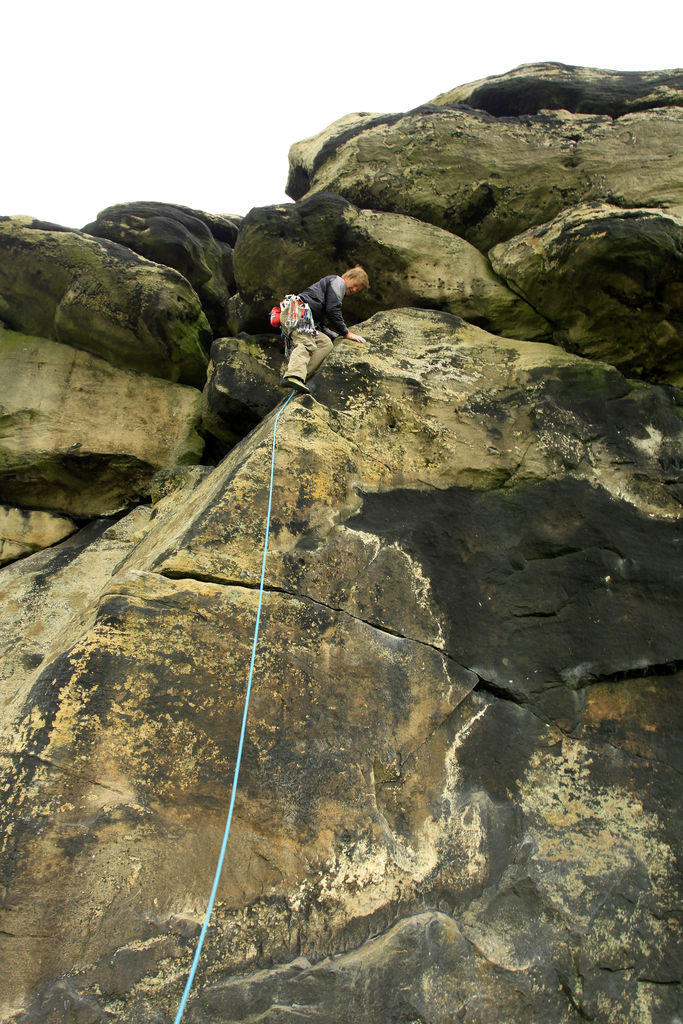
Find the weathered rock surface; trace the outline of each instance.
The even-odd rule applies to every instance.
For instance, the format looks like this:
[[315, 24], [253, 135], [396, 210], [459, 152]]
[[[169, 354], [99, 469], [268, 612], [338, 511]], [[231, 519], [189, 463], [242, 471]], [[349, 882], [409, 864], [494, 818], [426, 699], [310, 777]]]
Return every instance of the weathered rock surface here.
[[[38, 222], [0, 220], [0, 321], [26, 316], [33, 337], [0, 328], [0, 482], [11, 516], [51, 508], [94, 519], [65, 540], [0, 568], [0, 1018], [8, 1024], [167, 1024], [175, 1017], [203, 919], [225, 825], [252, 656], [253, 688], [228, 855], [185, 1021], [228, 1024], [454, 1024], [672, 1024], [680, 1019], [681, 864], [683, 392], [679, 391], [681, 255], [680, 72], [630, 75], [541, 64], [463, 88], [407, 115], [352, 115], [293, 148], [292, 193], [308, 198], [248, 215], [235, 251], [239, 291], [225, 302], [228, 335], [215, 340], [205, 381], [208, 328], [189, 280], [114, 243]], [[368, 265], [374, 291], [343, 308], [368, 344], [341, 342], [311, 382], [313, 396], [282, 398], [278, 339], [260, 332], [278, 294], [357, 261]], [[109, 218], [131, 243], [182, 265], [200, 293], [218, 271], [212, 239], [233, 247], [221, 218], [157, 204]], [[258, 592], [268, 509], [270, 543], [262, 600]], [[153, 378], [190, 372], [198, 390]], [[201, 467], [197, 423], [207, 435], [207, 459], [221, 464]], [[273, 430], [279, 403], [274, 488], [269, 494]], [[83, 351], [92, 342], [122, 367]], [[149, 498], [118, 521], [102, 517]]]
[[53, 657], [77, 640], [82, 630], [82, 618], [114, 573], [117, 566], [142, 538], [150, 525], [153, 509], [149, 506], [140, 506], [119, 521], [104, 518], [95, 520], [55, 547], [38, 552], [4, 569], [0, 578], [0, 672], [3, 714], [0, 724], [1, 748], [5, 754], [12, 746], [12, 720], [21, 712], [44, 662], [49, 663]]
[[554, 325], [553, 340], [578, 354], [609, 362], [628, 375], [683, 385], [683, 221], [657, 210], [624, 210], [605, 204], [586, 204], [564, 212], [548, 223], [531, 229], [496, 247], [489, 254], [494, 269]]
[[297, 200], [312, 192], [334, 192], [363, 208], [409, 215], [460, 235], [483, 251], [531, 227], [551, 219], [562, 210], [584, 201], [601, 200], [622, 207], [655, 207], [680, 216], [683, 212], [683, 107], [662, 108], [629, 114], [615, 121], [609, 116], [574, 114], [564, 110], [500, 119], [479, 110], [426, 106], [406, 114], [361, 117], [336, 123], [315, 137], [290, 148], [290, 177], [286, 193]]
[[[317, 471], [334, 481], [308, 502], [305, 530], [321, 536], [304, 544], [282, 523], [284, 550], [280, 552], [277, 529], [268, 559], [271, 586], [330, 603], [352, 614], [433, 644], [438, 643], [442, 628], [402, 618], [414, 613], [402, 599], [387, 612], [383, 581], [389, 575], [407, 573], [411, 560], [391, 568], [362, 539], [364, 529], [331, 528], [341, 517], [361, 517], [359, 492], [368, 491], [361, 504], [367, 510], [386, 488], [402, 525], [408, 512], [400, 504], [404, 487], [426, 489], [433, 516], [443, 494], [462, 490], [462, 527], [456, 529], [453, 510], [444, 511], [444, 536], [449, 522], [455, 534], [469, 536], [467, 493], [508, 494], [503, 506], [490, 506], [491, 542], [481, 533], [483, 551], [501, 546], [505, 516], [510, 516], [510, 534], [520, 543], [530, 514], [516, 507], [518, 491], [545, 510], [531, 522], [550, 521], [554, 501], [569, 532], [573, 505], [579, 530], [588, 517], [579, 511], [597, 485], [592, 501], [600, 502], [602, 493], [636, 508], [651, 528], [662, 514], [668, 531], [679, 515], [681, 430], [680, 392], [630, 383], [610, 367], [577, 359], [554, 347], [499, 339], [446, 315], [411, 310], [378, 315], [362, 328], [377, 340], [367, 346], [342, 343], [312, 386], [319, 401], [301, 414], [308, 424], [297, 444], [304, 449], [290, 464], [286, 433], [280, 442], [287, 468], [279, 485], [281, 502], [293, 511], [300, 501], [302, 479]], [[258, 535], [257, 505], [249, 494], [242, 496], [236, 515], [234, 479], [229, 499], [222, 479], [235, 454], [211, 478], [216, 489], [206, 506], [179, 512], [176, 535], [153, 534], [159, 547], [138, 564], [172, 576], [255, 584], [251, 556], [244, 560], [245, 536]], [[348, 465], [348, 443], [366, 454], [365, 483]], [[348, 583], [349, 575], [362, 579], [362, 604]], [[378, 510], [371, 533], [392, 518]], [[421, 510], [405, 529], [419, 535]], [[553, 588], [548, 579], [539, 589], [548, 603]], [[488, 513], [476, 506], [480, 533]], [[364, 604], [375, 590], [383, 595], [376, 605]], [[511, 660], [510, 638], [500, 639]], [[549, 686], [551, 675], [545, 668], [542, 686]], [[627, 670], [616, 665], [597, 674]], [[476, 609], [481, 596], [466, 603]], [[669, 662], [669, 654], [649, 664]], [[586, 649], [585, 626], [579, 629]], [[453, 572], [453, 559], [444, 562]]]
[[644, 72], [623, 72], [574, 66], [555, 63], [524, 64], [507, 73], [461, 86], [440, 95], [431, 102], [437, 105], [450, 106], [463, 104], [486, 111], [496, 116], [512, 116], [537, 113], [544, 109], [564, 109], [576, 113], [603, 114], [616, 118], [630, 112], [668, 106], [683, 106], [683, 73], [679, 70]]
[[45, 512], [0, 505], [0, 565], [4, 565], [26, 555], [55, 544], [72, 534], [78, 527], [68, 518]]
[[199, 461], [204, 446], [196, 430], [200, 418], [201, 393], [193, 388], [119, 369], [89, 353], [46, 339], [0, 329], [0, 379], [6, 382], [0, 400], [3, 428], [0, 444], [0, 486], [4, 502], [85, 517], [113, 514], [146, 496], [151, 478], [158, 469]]
[[262, 420], [271, 409], [285, 363], [282, 342], [272, 334], [218, 339], [212, 345], [207, 381], [202, 396], [202, 431], [218, 442], [217, 451], [221, 457]]
[[252, 209], [244, 220], [235, 250], [235, 272], [241, 298], [252, 306], [248, 325], [267, 324], [270, 307], [288, 292], [301, 290], [321, 276], [321, 267], [340, 274], [350, 265], [361, 264], [370, 276], [370, 289], [344, 303], [351, 320], [362, 320], [380, 310], [408, 306], [446, 310], [494, 332], [532, 341], [550, 336], [550, 326], [529, 305], [501, 283], [482, 254], [475, 247], [447, 231], [405, 216], [358, 209], [337, 195], [320, 194], [295, 204]]
[[236, 289], [232, 265], [232, 249], [237, 238], [238, 226], [231, 220], [181, 206], [152, 202], [139, 202], [112, 206], [99, 213], [97, 219], [83, 228], [84, 232], [122, 244], [150, 260], [174, 268], [188, 280], [200, 298], [203, 309], [215, 332], [223, 333], [225, 329], [227, 301]]
[[[345, 343], [329, 357], [311, 398], [294, 398], [279, 419], [271, 535], [252, 707], [228, 860], [188, 1012], [188, 1020], [363, 1022], [572, 1022], [584, 1018], [662, 1024], [678, 1011], [677, 961], [680, 737], [680, 554], [681, 395], [674, 389], [630, 382], [614, 369], [548, 346], [495, 337], [447, 314], [407, 309], [378, 315], [362, 327], [368, 346]], [[177, 1008], [211, 882], [225, 819], [256, 612], [274, 418], [272, 414], [203, 481], [161, 500], [99, 594], [37, 666], [12, 677], [12, 714], [3, 757], [6, 828], [1, 862], [6, 901], [0, 939], [10, 985], [2, 995], [5, 1019], [167, 1021]], [[2, 570], [30, 594], [20, 570], [58, 556], [61, 546]]]
[[115, 366], [200, 387], [204, 384], [211, 331], [195, 292], [184, 278], [175, 271], [141, 258], [128, 248], [78, 232], [63, 230], [30, 218], [0, 218], [0, 322], [14, 330], [53, 339], [102, 357]]

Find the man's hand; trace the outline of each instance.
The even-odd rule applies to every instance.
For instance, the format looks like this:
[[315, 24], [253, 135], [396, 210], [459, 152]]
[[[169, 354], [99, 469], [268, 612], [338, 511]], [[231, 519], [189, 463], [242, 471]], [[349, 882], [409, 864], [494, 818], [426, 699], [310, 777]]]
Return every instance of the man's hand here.
[[363, 337], [350, 332], [346, 336], [345, 335], [346, 339], [362, 343], [366, 343], [366, 341]]

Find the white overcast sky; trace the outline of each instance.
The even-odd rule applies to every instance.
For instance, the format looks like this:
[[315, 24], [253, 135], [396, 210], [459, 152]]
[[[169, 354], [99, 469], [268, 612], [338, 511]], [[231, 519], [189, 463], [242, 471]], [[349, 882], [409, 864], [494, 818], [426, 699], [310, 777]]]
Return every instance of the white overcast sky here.
[[638, 19], [627, 3], [610, 0], [575, 0], [570, 4], [528, 0], [459, 4], [454, 0], [416, 0], [404, 4], [365, 2], [274, 3], [269, 0], [185, 0], [0, 0], [0, 215], [26, 214], [72, 227], [81, 227], [109, 204], [141, 200], [172, 202], [214, 213], [245, 213], [253, 206], [286, 202], [287, 152], [291, 143], [314, 134], [342, 115], [355, 111], [396, 112], [410, 109], [455, 86], [509, 70], [523, 63], [547, 61], [623, 70], [669, 69], [683, 63], [681, 16], [674, 2], [656, 0], [641, 8]]

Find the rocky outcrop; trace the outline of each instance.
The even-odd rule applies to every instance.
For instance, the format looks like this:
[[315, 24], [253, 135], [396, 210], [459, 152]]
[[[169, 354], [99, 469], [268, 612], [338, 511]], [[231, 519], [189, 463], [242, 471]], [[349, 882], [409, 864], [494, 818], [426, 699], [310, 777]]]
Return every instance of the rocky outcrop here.
[[[184, 1020], [337, 1024], [484, 1024], [669, 1023], [680, 1018], [680, 824], [682, 617], [683, 394], [680, 390], [680, 181], [676, 74], [631, 76], [544, 64], [402, 115], [352, 115], [294, 149], [297, 203], [251, 211], [230, 239], [239, 290], [225, 302], [229, 336], [214, 338], [207, 372], [195, 368], [191, 387], [158, 378], [157, 360], [179, 371], [180, 349], [153, 339], [134, 299], [139, 278], [175, 283], [199, 311], [221, 218], [154, 204], [109, 218], [134, 246], [177, 240], [154, 258], [185, 263], [186, 277], [112, 242], [30, 221], [0, 222], [6, 252], [0, 320], [37, 325], [0, 330], [0, 479], [6, 524], [61, 514], [81, 527], [66, 539], [2, 567], [0, 577], [0, 1017], [9, 1024], [173, 1021], [196, 947], [224, 831], [250, 673], [253, 683], [228, 855]], [[358, 261], [370, 272], [371, 291], [344, 303], [345, 318], [367, 342], [340, 340], [304, 396], [279, 390], [281, 342], [263, 323], [279, 294]], [[84, 312], [82, 338], [61, 338], [62, 302], [72, 280]], [[131, 325], [118, 367], [101, 357], [117, 347], [116, 324]], [[107, 340], [100, 355], [85, 351], [88, 329]], [[570, 104], [573, 110], [528, 112], [524, 105]], [[161, 299], [168, 339], [181, 329]], [[195, 338], [204, 354], [208, 328], [199, 313]], [[146, 369], [128, 361], [158, 351]], [[270, 547], [260, 586], [266, 525]], [[325, 192], [325, 175], [344, 193]]]
[[235, 270], [241, 298], [250, 305], [250, 315], [242, 321], [249, 328], [267, 324], [269, 309], [287, 293], [300, 290], [320, 277], [320, 268], [329, 267], [344, 272], [340, 259], [367, 267], [371, 276], [370, 290], [345, 304], [351, 319], [363, 319], [380, 310], [404, 306], [443, 309], [487, 329], [530, 341], [550, 336], [550, 325], [496, 277], [485, 257], [469, 243], [453, 234], [410, 217], [358, 209], [338, 196], [321, 194], [296, 204], [253, 209], [245, 218], [235, 251]]
[[225, 332], [228, 299], [236, 291], [232, 266], [232, 250], [238, 234], [238, 226], [229, 219], [174, 205], [151, 202], [121, 204], [110, 207], [100, 213], [96, 220], [83, 228], [84, 232], [124, 245], [155, 263], [174, 268], [188, 280], [200, 298], [204, 310], [215, 333]]
[[202, 388], [205, 378], [210, 330], [197, 296], [186, 280], [174, 270], [143, 260], [127, 248], [77, 232], [68, 231], [27, 218], [0, 218], [0, 321], [13, 330], [62, 342], [106, 359], [111, 365]]
[[201, 395], [195, 389], [115, 368], [103, 359], [44, 338], [32, 337], [0, 329], [0, 377], [13, 383], [2, 397], [3, 431], [0, 440], [0, 481], [5, 501], [80, 517], [91, 517], [112, 514], [142, 499], [149, 491], [149, 483], [156, 470], [200, 459], [203, 444], [195, 429], [199, 423]]
[[39, 511], [0, 505], [0, 566], [42, 549], [56, 544], [75, 532], [77, 528], [73, 521], [65, 517]]
[[0, 732], [3, 756], [7, 756], [12, 747], [12, 723], [21, 712], [43, 662], [49, 663], [57, 653], [77, 638], [82, 616], [88, 612], [99, 593], [110, 580], [117, 566], [142, 538], [149, 527], [152, 510], [149, 506], [140, 506], [119, 521], [95, 519], [56, 547], [49, 548], [4, 568], [0, 580], [0, 604], [3, 628], [0, 638], [0, 674], [5, 712], [0, 723]]
[[554, 324], [552, 340], [587, 357], [610, 362], [629, 376], [683, 385], [683, 221], [657, 210], [624, 210], [605, 204], [592, 204], [567, 210], [548, 223], [528, 230], [510, 241], [495, 247], [489, 254], [493, 268], [540, 313]]
[[[540, 1021], [567, 1022], [599, 1012], [629, 1021], [665, 1019], [673, 1004], [676, 814], [676, 746], [669, 743], [683, 595], [669, 555], [677, 531], [681, 413], [673, 390], [629, 382], [615, 370], [549, 346], [497, 338], [446, 314], [409, 310], [380, 314], [361, 327], [369, 345], [347, 343], [330, 357], [312, 398], [295, 398], [281, 418], [258, 669], [230, 854], [189, 1013], [246, 1022], [290, 1007], [306, 1020], [370, 1022], [387, 1006], [398, 1020], [446, 1021], [460, 1005], [473, 1020]], [[95, 1017], [116, 1012], [122, 1021], [171, 1018], [185, 978], [223, 827], [256, 608], [273, 414], [207, 477], [162, 499], [94, 604], [64, 627], [62, 644], [21, 680], [4, 767], [11, 828], [3, 854], [14, 941], [4, 940], [13, 977], [12, 1000], [39, 1017], [61, 1002]], [[47, 865], [61, 881], [58, 894], [42, 881]], [[57, 940], [47, 950], [38, 936], [48, 927]], [[396, 985], [398, 949], [406, 972]], [[427, 956], [433, 984], [423, 984]]]
[[207, 381], [202, 396], [202, 430], [217, 443], [216, 452], [220, 458], [263, 419], [271, 409], [285, 363], [282, 343], [271, 335], [244, 336], [218, 339], [212, 345]]
[[360, 117], [350, 123], [343, 121], [290, 149], [290, 175], [287, 191], [295, 200], [313, 192], [334, 192], [361, 207], [408, 215], [451, 231], [484, 251], [532, 226], [546, 222], [566, 208], [585, 201], [602, 200], [623, 207], [657, 207], [679, 216], [683, 211], [683, 191], [680, 156], [683, 151], [683, 107], [660, 108], [626, 115], [616, 121], [607, 116], [575, 114], [562, 110], [502, 119], [474, 109], [430, 106], [392, 117]]
[[622, 72], [573, 66], [556, 63], [525, 64], [508, 73], [460, 86], [435, 98], [432, 103], [442, 106], [455, 106], [463, 104], [485, 111], [497, 117], [539, 113], [542, 109], [564, 109], [575, 113], [602, 114], [617, 118], [627, 113], [660, 107], [683, 106], [683, 74], [680, 70], [645, 72]]

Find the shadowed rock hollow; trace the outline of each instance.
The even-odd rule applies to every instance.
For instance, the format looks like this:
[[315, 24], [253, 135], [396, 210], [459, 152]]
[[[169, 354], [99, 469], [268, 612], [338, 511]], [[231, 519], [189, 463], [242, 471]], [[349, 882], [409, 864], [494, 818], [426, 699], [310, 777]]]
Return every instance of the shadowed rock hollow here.
[[[1, 1017], [12, 1024], [173, 1021], [204, 916], [227, 813], [257, 608], [281, 356], [265, 314], [282, 293], [362, 260], [372, 287], [344, 305], [368, 344], [341, 341], [311, 384], [313, 396], [293, 398], [279, 418], [268, 559], [250, 713], [227, 861], [185, 1019], [194, 1023], [473, 1024], [595, 1021], [670, 1024], [680, 1013], [680, 850], [683, 401], [680, 384], [681, 238], [671, 127], [680, 115], [680, 73], [633, 76], [540, 64], [467, 87], [407, 115], [352, 117], [292, 150], [294, 178], [308, 176], [310, 197], [233, 219], [150, 202], [109, 209], [81, 233], [23, 221], [0, 223], [0, 356], [9, 368], [2, 381], [0, 635], [2, 678]], [[165, 304], [173, 281], [186, 339], [191, 308], [195, 367], [208, 360], [203, 380], [178, 378], [180, 359], [135, 309], [109, 291], [106, 308], [131, 332], [132, 369], [112, 358], [104, 316], [93, 306], [99, 348], [62, 332], [63, 278], [38, 321], [31, 294], [62, 240], [79, 272], [79, 296], [129, 266]], [[412, 185], [438, 209], [439, 196], [485, 188], [472, 169], [495, 152], [495, 217], [486, 202], [461, 238], [462, 213], [431, 216]], [[584, 172], [529, 204], [529, 183], [588, 147], [596, 171]], [[549, 107], [557, 82], [587, 98], [553, 115], [527, 106], [534, 90]], [[397, 128], [410, 135], [415, 161], [403, 164]], [[527, 96], [518, 112], [493, 109], [508, 96]], [[529, 175], [519, 179], [516, 154], [526, 147]], [[628, 164], [614, 153], [630, 134]]]

